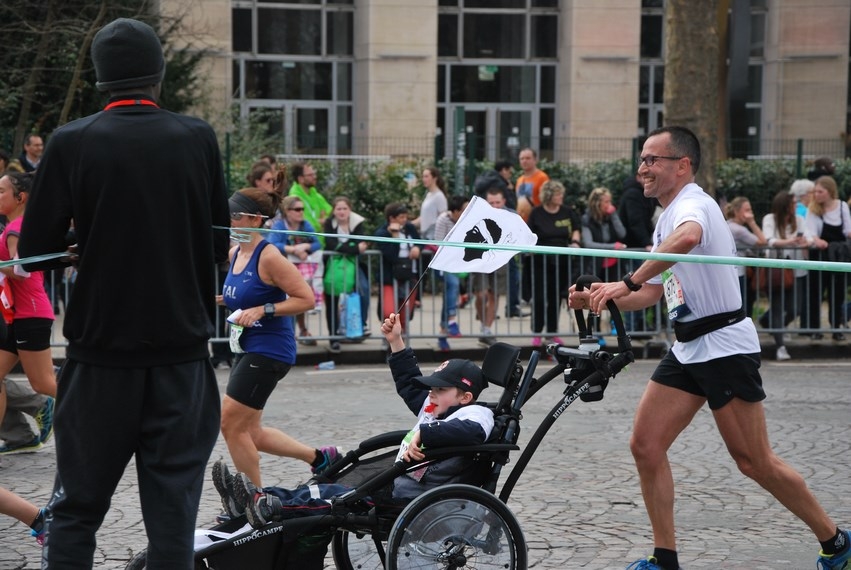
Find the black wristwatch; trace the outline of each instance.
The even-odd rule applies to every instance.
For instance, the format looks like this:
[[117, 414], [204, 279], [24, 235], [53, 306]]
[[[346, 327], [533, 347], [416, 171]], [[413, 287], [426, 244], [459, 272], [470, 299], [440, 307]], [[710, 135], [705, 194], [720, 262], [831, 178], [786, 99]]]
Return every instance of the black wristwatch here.
[[264, 306], [264, 315], [267, 317], [274, 317], [275, 315], [275, 304], [271, 303], [266, 303]]
[[626, 285], [630, 291], [636, 292], [640, 290], [642, 286], [641, 284], [637, 284], [632, 280], [633, 272], [629, 272], [621, 279]]

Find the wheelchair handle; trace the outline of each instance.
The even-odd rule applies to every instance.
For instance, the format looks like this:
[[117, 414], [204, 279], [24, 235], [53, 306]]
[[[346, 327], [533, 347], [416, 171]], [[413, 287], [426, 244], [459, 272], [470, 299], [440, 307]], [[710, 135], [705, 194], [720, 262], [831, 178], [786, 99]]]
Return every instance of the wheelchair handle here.
[[[631, 344], [629, 336], [626, 333], [621, 313], [614, 300], [611, 299], [606, 302], [606, 307], [609, 311], [617, 331], [618, 349], [621, 353], [631, 350]], [[592, 332], [586, 323], [582, 309], [574, 309], [580, 340], [590, 337]], [[599, 277], [592, 275], [580, 275], [576, 281], [576, 290], [579, 292], [583, 291], [586, 287], [590, 290], [592, 283], [602, 282]]]

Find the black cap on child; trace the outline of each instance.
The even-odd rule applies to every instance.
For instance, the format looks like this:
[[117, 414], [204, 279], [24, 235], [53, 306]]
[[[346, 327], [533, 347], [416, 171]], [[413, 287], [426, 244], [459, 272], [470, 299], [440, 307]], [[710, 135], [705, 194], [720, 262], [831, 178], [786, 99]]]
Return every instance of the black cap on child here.
[[481, 392], [488, 384], [480, 368], [468, 359], [451, 359], [440, 364], [430, 376], [416, 377], [414, 381], [428, 387], [456, 387], [473, 394], [474, 398], [478, 398]]

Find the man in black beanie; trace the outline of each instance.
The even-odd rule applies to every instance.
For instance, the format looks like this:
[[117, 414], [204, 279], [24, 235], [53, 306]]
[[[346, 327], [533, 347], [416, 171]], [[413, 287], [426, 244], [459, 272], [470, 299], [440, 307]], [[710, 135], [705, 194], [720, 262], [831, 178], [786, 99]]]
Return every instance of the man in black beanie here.
[[212, 128], [203, 121], [163, 110], [156, 104], [166, 65], [159, 39], [151, 26], [135, 20], [117, 19], [99, 30], [92, 43], [92, 57], [100, 90], [110, 92], [105, 110], [61, 127], [50, 138], [35, 181], [18, 245], [21, 257], [67, 250], [66, 238], [72, 219], [77, 241], [71, 261], [34, 263], [29, 269], [48, 269], [72, 262], [79, 268], [74, 292], [68, 304], [63, 333], [68, 340], [67, 359], [61, 371], [55, 415], [57, 482], [49, 507], [43, 568], [71, 569], [92, 568], [96, 535], [129, 460], [135, 456], [142, 512], [149, 541], [146, 568], [192, 568], [194, 530], [205, 468], [219, 431], [219, 393], [208, 350], [215, 295], [215, 263], [227, 259], [228, 232], [212, 228], [230, 224], [219, 146]]

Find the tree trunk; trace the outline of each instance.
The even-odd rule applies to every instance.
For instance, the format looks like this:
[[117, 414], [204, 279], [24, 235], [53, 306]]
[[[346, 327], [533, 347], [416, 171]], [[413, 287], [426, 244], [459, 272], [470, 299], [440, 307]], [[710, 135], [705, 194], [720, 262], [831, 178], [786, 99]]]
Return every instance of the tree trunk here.
[[56, 0], [50, 0], [48, 4], [45, 22], [42, 28], [36, 51], [31, 63], [31, 70], [22, 89], [21, 108], [15, 131], [14, 149], [22, 148], [23, 141], [27, 134], [33, 131], [33, 126], [29, 124], [32, 106], [35, 98], [36, 87], [39, 83], [40, 76], [44, 68], [51, 45], [52, 29], [54, 24], [56, 12]]
[[693, 131], [701, 142], [701, 162], [696, 181], [711, 195], [716, 195], [716, 181], [715, 170], [719, 124], [719, 102], [718, 71], [719, 41], [717, 25], [718, 0], [703, 0], [699, 3], [689, 0], [666, 0], [666, 57], [664, 95], [665, 113], [665, 124], [685, 126]]
[[107, 11], [107, 0], [102, 0], [100, 6], [97, 16], [91, 23], [85, 35], [82, 40], [75, 67], [68, 85], [64, 102], [58, 121], [58, 126], [64, 125], [68, 121], [68, 117], [80, 80], [84, 64], [87, 59], [88, 52], [94, 36], [103, 24]]

